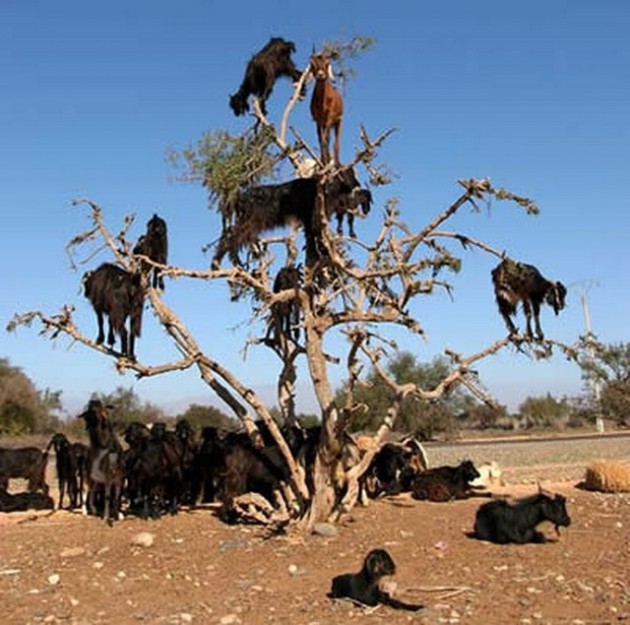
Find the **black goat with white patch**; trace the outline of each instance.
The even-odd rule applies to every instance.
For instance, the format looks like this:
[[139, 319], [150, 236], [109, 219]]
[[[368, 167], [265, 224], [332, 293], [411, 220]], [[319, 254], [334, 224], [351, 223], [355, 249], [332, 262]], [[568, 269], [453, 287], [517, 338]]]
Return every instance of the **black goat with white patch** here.
[[[135, 360], [134, 346], [136, 338], [140, 337], [141, 331], [144, 297], [140, 276], [133, 274], [118, 266], [108, 263], [104, 263], [95, 270], [86, 273], [83, 278], [85, 297], [90, 301], [97, 317], [98, 329], [97, 344], [101, 344], [104, 340], [104, 315], [108, 316], [109, 326], [107, 343], [113, 348], [116, 333], [120, 338], [121, 346], [121, 354]], [[130, 329], [128, 333], [126, 325], [127, 318], [130, 318]]]
[[[133, 254], [143, 255], [155, 262], [166, 266], [168, 259], [168, 240], [167, 223], [155, 213], [152, 218], [147, 222], [146, 231], [139, 239], [133, 250]], [[143, 271], [152, 272], [152, 287], [164, 290], [164, 281], [159, 269], [156, 267], [149, 267], [146, 262], [143, 265]]]
[[301, 78], [301, 73], [291, 59], [291, 55], [296, 49], [294, 43], [278, 37], [274, 37], [258, 52], [248, 62], [243, 80], [237, 92], [230, 96], [229, 104], [236, 116], [243, 115], [249, 111], [248, 97], [253, 95], [259, 98], [261, 110], [266, 115], [266, 102], [272, 92], [276, 80], [284, 75], [296, 82]]
[[[218, 269], [225, 254], [229, 253], [233, 263], [240, 265], [239, 250], [246, 245], [253, 246], [264, 232], [296, 223], [303, 227], [306, 241], [307, 261], [318, 254], [316, 215], [318, 183], [317, 178], [299, 178], [286, 183], [275, 185], [254, 186], [241, 193], [232, 204], [222, 207], [223, 215], [234, 215], [234, 224], [225, 228], [218, 242], [212, 265]], [[338, 170], [324, 185], [325, 208], [327, 218], [336, 211], [361, 204], [364, 213], [368, 213], [372, 195], [360, 189], [360, 185], [352, 168]]]
[[526, 318], [526, 336], [528, 340], [532, 338], [531, 318], [533, 314], [537, 338], [542, 341], [544, 337], [539, 320], [540, 309], [543, 301], [552, 307], [556, 315], [565, 308], [566, 287], [559, 281], [552, 282], [543, 277], [535, 266], [511, 260], [506, 258], [496, 267], [492, 271], [492, 277], [497, 305], [511, 336], [518, 335], [518, 330], [510, 317], [516, 315], [518, 302], [522, 302], [523, 307]]
[[359, 572], [339, 575], [333, 578], [329, 598], [346, 598], [362, 606], [374, 607], [381, 604], [400, 610], [419, 611], [424, 607], [420, 604], [409, 604], [396, 599], [382, 589], [379, 585], [383, 577], [394, 575], [396, 571], [395, 563], [389, 553], [382, 549], [374, 549], [368, 553]]
[[444, 502], [456, 499], [464, 499], [470, 496], [472, 492], [470, 482], [481, 476], [471, 461], [465, 460], [455, 467], [451, 466], [436, 467], [416, 476], [412, 483], [412, 495], [414, 499], [438, 502]]
[[560, 495], [552, 496], [542, 492], [532, 496], [510, 503], [504, 500], [497, 500], [486, 503], [477, 510], [473, 537], [499, 544], [516, 543], [520, 544], [529, 543], [543, 543], [547, 541], [545, 535], [534, 528], [544, 521], [548, 521], [554, 524], [557, 532], [560, 526], [568, 527], [571, 521], [566, 508], [566, 498]]

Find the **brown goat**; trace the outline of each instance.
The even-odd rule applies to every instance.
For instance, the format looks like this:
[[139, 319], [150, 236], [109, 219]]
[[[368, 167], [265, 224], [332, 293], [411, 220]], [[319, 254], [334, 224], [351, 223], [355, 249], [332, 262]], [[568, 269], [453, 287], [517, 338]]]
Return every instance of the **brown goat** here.
[[334, 128], [335, 134], [334, 156], [336, 164], [339, 164], [340, 135], [343, 111], [343, 102], [340, 94], [332, 85], [329, 79], [333, 77], [329, 58], [323, 54], [313, 54], [310, 60], [310, 70], [316, 82], [312, 96], [310, 106], [311, 115], [316, 123], [322, 161], [326, 164], [330, 161], [329, 144], [331, 132]]

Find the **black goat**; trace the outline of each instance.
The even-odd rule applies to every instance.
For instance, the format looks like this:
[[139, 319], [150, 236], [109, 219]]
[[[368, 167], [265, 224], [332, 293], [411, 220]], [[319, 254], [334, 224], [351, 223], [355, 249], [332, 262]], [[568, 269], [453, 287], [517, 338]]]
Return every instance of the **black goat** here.
[[54, 505], [53, 499], [47, 494], [36, 492], [25, 492], [12, 494], [0, 489], [0, 512], [7, 512], [24, 511], [32, 509], [34, 510], [53, 509]]
[[535, 529], [542, 521], [549, 521], [555, 525], [557, 533], [560, 526], [568, 527], [571, 521], [566, 508], [566, 498], [560, 495], [551, 496], [542, 492], [532, 496], [510, 503], [504, 500], [496, 500], [484, 504], [477, 510], [473, 536], [479, 539], [493, 542], [499, 544], [516, 543], [520, 544], [529, 543], [543, 543], [547, 540], [545, 535]]
[[374, 456], [370, 465], [360, 480], [361, 487], [370, 498], [375, 498], [382, 494], [387, 495], [392, 495], [411, 490], [411, 486], [416, 476], [426, 469], [426, 461], [423, 457], [421, 451], [414, 439], [411, 438], [400, 443], [385, 443]]
[[[155, 262], [166, 266], [168, 259], [168, 244], [167, 223], [155, 213], [152, 218], [147, 222], [146, 231], [139, 239], [133, 250], [133, 254], [143, 255]], [[143, 271], [151, 271], [152, 275], [152, 287], [164, 290], [164, 281], [159, 268], [147, 266], [147, 263], [143, 263]]]
[[465, 460], [457, 466], [445, 466], [433, 468], [418, 475], [412, 481], [412, 495], [414, 499], [441, 502], [449, 501], [453, 499], [463, 499], [468, 497], [472, 494], [470, 482], [481, 476], [471, 461]]
[[55, 433], [50, 440], [47, 450], [54, 447], [59, 494], [58, 508], [62, 508], [64, 496], [67, 491], [68, 497], [68, 509], [72, 509], [83, 503], [79, 504], [79, 496], [78, 475], [79, 469], [74, 447], [63, 433]]
[[31, 494], [41, 489], [45, 495], [48, 495], [49, 489], [45, 479], [48, 455], [49, 454], [34, 447], [28, 447], [14, 449], [0, 448], [0, 491], [8, 491], [9, 479], [14, 478], [23, 478], [28, 480], [28, 490]]
[[301, 267], [297, 267], [293, 265], [289, 265], [280, 269], [275, 278], [273, 286], [274, 293], [279, 293], [289, 290], [294, 292], [294, 298], [277, 302], [272, 305], [271, 313], [269, 321], [269, 330], [267, 334], [268, 339], [273, 330], [276, 337], [283, 335], [287, 338], [293, 337], [295, 341], [299, 340], [300, 328], [299, 329], [300, 315], [299, 290], [302, 284], [302, 276]]
[[395, 574], [396, 570], [395, 564], [389, 553], [382, 549], [376, 549], [369, 552], [365, 559], [361, 570], [357, 573], [340, 575], [333, 578], [330, 592], [328, 596], [332, 598], [347, 598], [360, 605], [373, 607], [382, 604], [397, 609], [412, 611], [419, 611], [424, 606], [416, 604], [409, 604], [395, 599], [379, 587], [379, 582], [383, 577]]
[[79, 442], [74, 442], [72, 445], [74, 455], [76, 460], [77, 470], [78, 492], [78, 505], [83, 506], [84, 485], [87, 484], [88, 477], [89, 455], [89, 449], [87, 445]]
[[299, 81], [301, 74], [292, 61], [291, 55], [296, 49], [294, 43], [275, 36], [258, 52], [248, 62], [243, 80], [237, 92], [230, 96], [229, 104], [236, 116], [243, 115], [249, 111], [248, 99], [250, 95], [258, 96], [262, 112], [266, 115], [266, 102], [272, 92], [276, 80], [283, 76], [289, 77], [295, 82]]
[[[306, 241], [307, 259], [317, 254], [316, 225], [316, 205], [318, 182], [316, 178], [299, 178], [288, 182], [277, 185], [255, 186], [241, 193], [231, 205], [222, 207], [222, 213], [234, 215], [234, 224], [224, 229], [217, 245], [212, 266], [218, 268], [224, 255], [229, 252], [233, 263], [240, 265], [239, 250], [246, 245], [253, 246], [264, 232], [286, 226], [295, 221], [303, 227]], [[338, 171], [324, 186], [326, 216], [330, 217], [336, 210], [343, 210], [361, 203], [365, 215], [369, 210], [372, 195], [360, 189], [360, 185], [352, 168], [346, 168]]]
[[[140, 276], [133, 274], [118, 266], [108, 263], [104, 263], [95, 270], [87, 272], [83, 278], [85, 297], [90, 301], [97, 317], [98, 329], [97, 343], [101, 344], [104, 340], [104, 315], [108, 316], [109, 326], [107, 342], [112, 349], [115, 342], [115, 334], [119, 335], [121, 343], [121, 354], [135, 361], [135, 355], [134, 351], [135, 339], [141, 335], [141, 331], [144, 297]], [[126, 321], [129, 316], [130, 322], [130, 332], [126, 327]]]
[[543, 302], [551, 306], [557, 316], [565, 306], [566, 288], [560, 281], [552, 282], [543, 277], [535, 266], [511, 260], [506, 258], [496, 267], [491, 271], [497, 305], [511, 336], [517, 335], [518, 331], [510, 316], [516, 315], [518, 302], [522, 302], [523, 307], [526, 318], [526, 335], [527, 339], [532, 339], [531, 318], [533, 313], [537, 338], [542, 341], [544, 337], [539, 320], [540, 308]]

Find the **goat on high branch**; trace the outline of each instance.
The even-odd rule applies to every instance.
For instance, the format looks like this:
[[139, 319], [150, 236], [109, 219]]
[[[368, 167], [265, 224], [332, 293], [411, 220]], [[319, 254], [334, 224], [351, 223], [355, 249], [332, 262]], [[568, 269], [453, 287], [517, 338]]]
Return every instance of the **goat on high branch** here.
[[334, 155], [334, 162], [339, 166], [340, 139], [343, 111], [343, 102], [340, 94], [332, 84], [333, 74], [329, 57], [325, 54], [312, 54], [310, 61], [310, 71], [316, 81], [310, 104], [310, 111], [316, 126], [320, 149], [321, 160], [325, 164], [330, 163], [330, 152], [329, 147], [331, 132], [335, 132]]
[[[318, 178], [298, 178], [283, 184], [255, 186], [241, 192], [233, 204], [223, 211], [235, 215], [235, 223], [223, 231], [217, 244], [212, 264], [213, 268], [218, 268], [227, 252], [235, 265], [242, 265], [238, 253], [241, 248], [255, 245], [263, 233], [295, 223], [302, 226], [306, 241], [307, 259], [320, 256], [321, 240], [318, 230], [316, 210], [318, 189]], [[369, 212], [371, 201], [370, 192], [360, 188], [360, 184], [352, 168], [344, 168], [333, 173], [330, 178], [323, 182], [326, 214], [326, 218], [344, 207], [356, 207], [359, 203], [365, 215]]]
[[[155, 213], [147, 223], [145, 234], [141, 235], [136, 245], [133, 250], [134, 254], [146, 256], [149, 259], [159, 264], [166, 265], [168, 261], [168, 242], [167, 223]], [[153, 274], [151, 282], [153, 288], [158, 288], [163, 291], [164, 289], [164, 281], [160, 271], [157, 267], [152, 267], [145, 262], [141, 263], [143, 271]]]
[[290, 77], [295, 84], [301, 78], [301, 73], [291, 59], [291, 54], [295, 52], [295, 44], [282, 38], [274, 37], [258, 52], [248, 62], [243, 80], [237, 92], [230, 96], [229, 105], [236, 116], [245, 115], [249, 110], [248, 98], [251, 94], [259, 99], [261, 111], [266, 115], [266, 102], [272, 92], [276, 80], [283, 76]]
[[526, 319], [526, 338], [531, 341], [532, 337], [531, 319], [533, 314], [537, 340], [542, 341], [544, 337], [539, 318], [541, 306], [543, 302], [552, 307], [556, 315], [565, 308], [566, 287], [559, 281], [552, 282], [543, 277], [537, 267], [505, 258], [499, 265], [492, 270], [492, 279], [498, 307], [512, 338], [518, 335], [518, 330], [510, 317], [516, 315], [518, 303], [521, 301]]

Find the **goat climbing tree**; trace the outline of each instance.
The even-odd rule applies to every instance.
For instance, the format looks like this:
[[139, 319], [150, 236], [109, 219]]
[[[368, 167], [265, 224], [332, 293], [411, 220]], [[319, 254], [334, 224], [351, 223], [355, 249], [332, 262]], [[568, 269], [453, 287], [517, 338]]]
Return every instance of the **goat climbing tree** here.
[[[259, 337], [249, 341], [248, 349], [271, 349], [281, 362], [278, 378], [278, 403], [287, 422], [295, 420], [294, 399], [298, 360], [304, 359], [317, 402], [322, 426], [314, 462], [305, 467], [300, 466], [267, 407], [248, 381], [247, 371], [239, 375], [225, 367], [209, 346], [199, 345], [180, 314], [166, 302], [161, 291], [152, 288], [146, 275], [140, 275], [147, 303], [182, 357], [174, 361], [151, 364], [122, 357], [119, 353], [89, 338], [73, 321], [73, 305], [64, 305], [59, 313], [50, 315], [37, 310], [15, 315], [8, 329], [35, 322], [41, 325], [43, 334], [53, 339], [63, 335], [114, 360], [120, 373], [132, 372], [139, 378], [165, 375], [174, 371], [197, 369], [206, 384], [255, 436], [257, 419], [264, 422], [280, 448], [291, 474], [290, 488], [297, 504], [291, 519], [307, 528], [317, 521], [335, 519], [356, 505], [359, 478], [368, 466], [382, 439], [395, 425], [404, 397], [436, 401], [459, 384], [481, 401], [493, 403], [475, 376], [475, 363], [512, 345], [545, 358], [556, 345], [572, 356], [572, 349], [550, 340], [533, 343], [521, 337], [502, 338], [467, 355], [448, 350], [452, 370], [433, 388], [426, 391], [413, 384], [399, 384], [390, 376], [384, 363], [394, 345], [387, 328], [399, 327], [413, 337], [423, 337], [424, 327], [410, 311], [415, 300], [433, 295], [439, 288], [451, 292], [448, 271], [460, 271], [459, 253], [470, 246], [501, 258], [501, 253], [487, 243], [463, 233], [441, 229], [464, 206], [478, 207], [494, 199], [513, 203], [533, 215], [539, 210], [531, 200], [494, 187], [488, 179], [458, 179], [459, 195], [422, 228], [415, 232], [403, 221], [397, 200], [388, 200], [380, 213], [375, 209], [369, 219], [381, 219], [377, 234], [371, 241], [343, 238], [328, 228], [324, 186], [340, 165], [319, 163], [314, 151], [288, 121], [308, 74], [306, 69], [281, 117], [278, 129], [254, 105], [256, 124], [237, 138], [221, 131], [204, 136], [197, 147], [184, 153], [188, 179], [202, 182], [221, 211], [244, 189], [265, 181], [274, 170], [287, 172], [286, 162], [299, 174], [313, 165], [319, 188], [314, 219], [320, 250], [316, 262], [307, 262], [298, 288], [274, 292], [272, 280], [280, 267], [303, 262], [300, 231], [266, 234], [247, 253], [245, 264], [205, 270], [158, 264], [135, 254], [128, 235], [134, 219], [128, 218], [117, 233], [112, 232], [99, 205], [87, 197], [74, 201], [89, 210], [93, 228], [74, 237], [68, 248], [74, 256], [85, 242], [97, 240], [105, 245], [113, 262], [135, 274], [148, 265], [157, 266], [166, 277], [203, 281], [226, 281], [234, 299], [247, 297], [253, 302], [252, 314], [261, 329]], [[350, 414], [359, 409], [352, 392], [362, 381], [361, 371], [367, 364], [390, 388], [392, 400], [368, 452], [348, 462], [344, 430]], [[388, 184], [388, 169], [376, 163], [379, 149], [393, 129], [373, 139], [362, 127], [359, 148], [348, 166], [366, 173], [372, 186]], [[299, 308], [299, 338], [271, 327], [275, 306], [295, 300]], [[331, 383], [330, 368], [333, 363], [345, 363], [348, 393], [340, 406]], [[327, 353], [323, 343], [333, 332], [345, 337], [345, 353]], [[344, 52], [356, 50], [357, 44], [327, 47], [333, 58], [343, 62]], [[235, 217], [223, 211], [222, 218], [224, 229]], [[288, 128], [296, 139], [287, 141]]]

